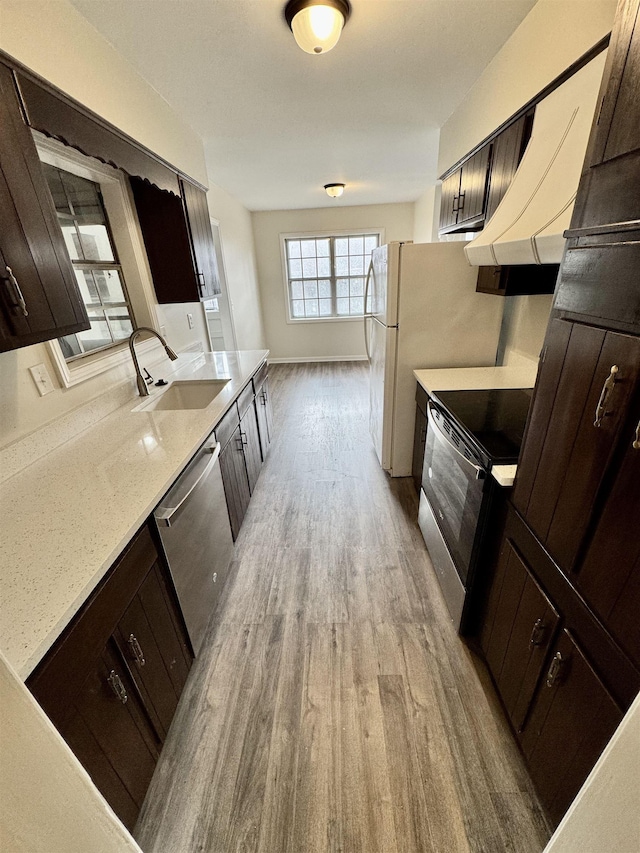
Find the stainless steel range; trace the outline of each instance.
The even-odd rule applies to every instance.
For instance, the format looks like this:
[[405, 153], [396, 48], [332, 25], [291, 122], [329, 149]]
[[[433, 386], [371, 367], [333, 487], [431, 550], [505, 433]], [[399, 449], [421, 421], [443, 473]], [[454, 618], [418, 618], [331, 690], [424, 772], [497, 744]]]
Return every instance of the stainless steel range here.
[[460, 632], [464, 633], [469, 597], [482, 547], [495, 490], [500, 488], [490, 472], [495, 464], [513, 464], [517, 461], [532, 393], [530, 389], [501, 389], [496, 390], [446, 391], [435, 393], [428, 404], [428, 422], [420, 500], [419, 523], [453, 621]]

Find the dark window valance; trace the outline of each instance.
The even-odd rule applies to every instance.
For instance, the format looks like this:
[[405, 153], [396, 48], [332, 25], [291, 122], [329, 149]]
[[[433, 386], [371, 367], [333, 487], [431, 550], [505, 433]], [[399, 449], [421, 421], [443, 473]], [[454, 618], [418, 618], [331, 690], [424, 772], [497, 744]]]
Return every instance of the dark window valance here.
[[31, 128], [57, 139], [87, 155], [122, 170], [129, 175], [139, 177], [162, 189], [180, 196], [180, 189], [177, 171], [141, 145], [85, 107], [47, 84], [38, 82], [28, 75], [17, 69], [16, 77], [25, 112], [26, 121]]

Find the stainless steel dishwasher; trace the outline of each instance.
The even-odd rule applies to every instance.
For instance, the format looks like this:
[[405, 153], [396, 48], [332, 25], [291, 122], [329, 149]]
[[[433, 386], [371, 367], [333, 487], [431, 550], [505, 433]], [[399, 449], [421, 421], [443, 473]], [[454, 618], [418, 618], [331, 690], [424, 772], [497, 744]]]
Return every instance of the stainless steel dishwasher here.
[[165, 551], [191, 642], [196, 656], [200, 650], [209, 620], [214, 609], [233, 554], [233, 544], [219, 463], [220, 445], [213, 440], [205, 443], [154, 512], [154, 516]]

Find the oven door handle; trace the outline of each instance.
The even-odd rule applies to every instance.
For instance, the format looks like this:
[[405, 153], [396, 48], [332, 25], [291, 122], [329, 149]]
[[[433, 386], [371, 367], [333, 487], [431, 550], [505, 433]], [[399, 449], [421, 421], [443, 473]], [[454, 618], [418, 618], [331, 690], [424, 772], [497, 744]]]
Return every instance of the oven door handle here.
[[452, 452], [458, 456], [463, 463], [474, 471], [476, 480], [485, 479], [487, 472], [483, 467], [475, 464], [460, 452], [441, 429], [433, 415], [431, 410], [439, 411], [430, 400], [427, 404], [427, 410], [428, 422], [432, 429], [435, 436], [441, 444], [447, 446]]

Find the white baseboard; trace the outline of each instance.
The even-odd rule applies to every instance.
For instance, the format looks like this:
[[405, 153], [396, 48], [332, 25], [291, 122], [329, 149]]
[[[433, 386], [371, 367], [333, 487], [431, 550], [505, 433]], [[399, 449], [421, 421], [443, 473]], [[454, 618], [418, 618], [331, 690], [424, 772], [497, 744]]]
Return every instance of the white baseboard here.
[[284, 363], [303, 363], [326, 362], [359, 361], [366, 361], [368, 357], [360, 355], [352, 355], [350, 356], [326, 356], [304, 357], [295, 357], [277, 358], [269, 357], [267, 361], [271, 364]]

